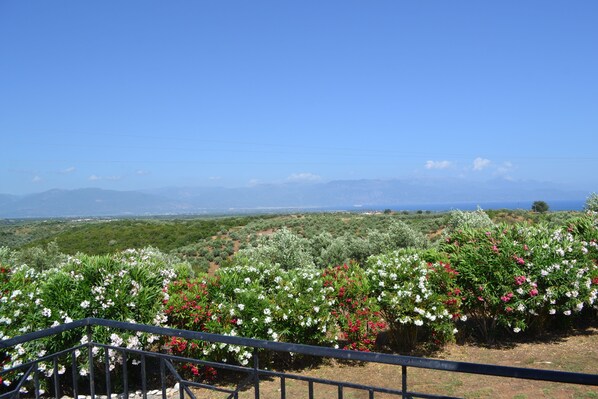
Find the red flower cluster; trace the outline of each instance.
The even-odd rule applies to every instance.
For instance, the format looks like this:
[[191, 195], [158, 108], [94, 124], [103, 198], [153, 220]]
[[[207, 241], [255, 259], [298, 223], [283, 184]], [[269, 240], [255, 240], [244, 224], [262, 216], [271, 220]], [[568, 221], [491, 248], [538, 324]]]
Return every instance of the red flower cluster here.
[[519, 257], [515, 255], [513, 255], [514, 260], [520, 265], [524, 265], [525, 264], [525, 260], [521, 257]]
[[192, 363], [183, 364], [182, 368], [189, 371], [192, 375], [201, 379], [205, 381], [213, 381], [217, 375], [217, 370], [210, 366], [202, 366], [198, 367], [197, 365]]
[[346, 344], [343, 349], [366, 351], [374, 350], [378, 333], [387, 327], [380, 313], [372, 308], [370, 300], [363, 289], [363, 276], [355, 271], [359, 269], [346, 265], [332, 267], [325, 270], [322, 275], [324, 279], [324, 286], [336, 288], [329, 295], [329, 299], [334, 301], [335, 305], [331, 313], [334, 317], [339, 328], [341, 339], [345, 340]]
[[505, 303], [510, 301], [513, 296], [513, 294], [514, 293], [510, 292], [500, 297], [501, 301], [505, 302]]
[[519, 286], [526, 282], [526, 277], [524, 276], [515, 276], [515, 283]]

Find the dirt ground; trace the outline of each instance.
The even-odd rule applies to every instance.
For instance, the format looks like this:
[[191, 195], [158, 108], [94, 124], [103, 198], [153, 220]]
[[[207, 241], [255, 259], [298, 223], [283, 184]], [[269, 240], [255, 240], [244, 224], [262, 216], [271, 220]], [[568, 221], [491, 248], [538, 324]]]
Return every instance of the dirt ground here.
[[[590, 328], [564, 336], [556, 336], [537, 342], [515, 343], [498, 347], [489, 347], [474, 345], [449, 345], [442, 351], [437, 353], [432, 357], [450, 360], [542, 369], [598, 374], [598, 328]], [[408, 368], [408, 389], [412, 392], [470, 398], [598, 398], [598, 387], [585, 386], [472, 375], [459, 373]], [[382, 364], [345, 364], [330, 361], [322, 365], [294, 372], [299, 375], [355, 383], [359, 383], [397, 389], [401, 387], [401, 367]], [[260, 381], [260, 398], [281, 398], [281, 386], [279, 378]], [[309, 386], [305, 382], [286, 379], [286, 398], [308, 398]], [[313, 390], [315, 398], [338, 398], [338, 387], [314, 383]], [[369, 399], [368, 392], [343, 389], [343, 399]], [[226, 394], [202, 390], [196, 392], [198, 398], [227, 398]], [[254, 390], [250, 389], [240, 393], [240, 398], [254, 398]], [[375, 393], [375, 398], [396, 398], [401, 396]], [[224, 387], [231, 388], [232, 384]]]

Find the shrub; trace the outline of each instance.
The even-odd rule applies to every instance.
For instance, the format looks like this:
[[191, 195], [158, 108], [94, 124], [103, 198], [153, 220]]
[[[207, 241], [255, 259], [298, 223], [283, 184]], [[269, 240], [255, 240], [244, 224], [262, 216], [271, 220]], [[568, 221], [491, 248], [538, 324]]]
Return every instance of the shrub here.
[[236, 256], [240, 258], [245, 258], [247, 262], [255, 264], [264, 263], [278, 264], [285, 270], [296, 268], [310, 268], [314, 266], [314, 262], [309, 250], [309, 241], [293, 233], [286, 228], [282, 228], [269, 236], [260, 237], [257, 247], [252, 249], [247, 249], [239, 251]]
[[31, 247], [22, 249], [13, 253], [13, 258], [11, 262], [15, 265], [19, 265], [26, 264], [38, 271], [46, 270], [57, 266], [66, 259], [66, 255], [60, 253], [57, 243], [54, 241], [47, 244], [46, 248], [40, 247]]
[[[334, 323], [330, 313], [330, 305], [318, 271], [314, 269], [300, 270], [296, 269], [284, 270], [281, 266], [262, 263], [252, 265], [245, 259], [233, 266], [219, 269], [214, 277], [172, 283], [168, 290], [169, 298], [166, 304], [166, 313], [169, 318], [169, 324], [175, 327], [207, 332], [279, 341], [319, 345], [332, 343], [329, 332]], [[253, 354], [247, 349], [231, 345], [219, 345], [196, 342], [181, 342], [170, 348], [175, 352], [214, 360], [232, 362], [246, 365]]]
[[[0, 295], [0, 337], [6, 338], [59, 325], [87, 317], [93, 317], [163, 326], [166, 318], [162, 310], [163, 290], [173, 279], [190, 276], [189, 266], [150, 248], [140, 250], [129, 250], [113, 255], [68, 257], [65, 262], [57, 267], [40, 272], [27, 265], [18, 266], [11, 270], [3, 268], [3, 289]], [[56, 351], [68, 348], [78, 343], [80, 335], [71, 332], [21, 345], [8, 352], [9, 358], [7, 366], [21, 364], [43, 352]], [[129, 348], [147, 348], [156, 341], [157, 337], [145, 334], [133, 334], [129, 332], [112, 332], [105, 328], [97, 327], [94, 331], [94, 340], [119, 346], [125, 345]], [[119, 353], [109, 351], [111, 367], [123, 361]], [[80, 375], [87, 375], [87, 360], [80, 356]], [[70, 363], [70, 359], [61, 359], [60, 371]], [[53, 365], [49, 362], [40, 365], [51, 373]]]
[[[464, 305], [483, 340], [490, 341], [494, 339], [501, 328], [517, 333], [533, 326], [537, 332], [542, 329], [546, 322], [559, 316], [566, 320], [579, 313], [586, 306], [595, 306], [598, 291], [594, 279], [598, 272], [596, 262], [596, 241], [580, 239], [574, 235], [575, 227], [552, 229], [542, 225], [529, 227], [500, 225], [487, 230], [475, 229], [465, 229], [453, 233], [441, 247], [450, 257], [453, 265], [458, 272], [457, 282], [463, 291]], [[578, 230], [591, 229], [586, 234], [597, 234], [591, 220], [578, 221]]]
[[485, 229], [492, 228], [494, 224], [488, 215], [479, 207], [476, 211], [470, 212], [464, 212], [460, 210], [454, 210], [450, 212], [450, 215], [445, 231], [447, 235], [462, 229]]
[[460, 291], [456, 284], [455, 278], [457, 274], [449, 264], [441, 262], [426, 262], [418, 251], [408, 250], [401, 250], [369, 258], [367, 264], [366, 273], [370, 281], [372, 294], [376, 298], [385, 319], [389, 324], [395, 344], [399, 344], [404, 349], [412, 349], [424, 334], [429, 334], [435, 344], [439, 345], [452, 339], [456, 333], [455, 320], [460, 318]]
[[533, 212], [544, 213], [548, 211], [549, 209], [549, 205], [544, 201], [534, 201], [532, 205], [531, 209]]
[[591, 193], [586, 200], [585, 205], [585, 210], [594, 212], [598, 212], [598, 193]]
[[323, 267], [334, 265], [343, 264], [351, 259], [351, 249], [347, 237], [343, 236], [332, 239], [326, 247], [322, 248], [316, 262], [318, 266]]
[[322, 275], [324, 287], [328, 288], [327, 295], [332, 307], [331, 313], [337, 323], [338, 335], [344, 344], [343, 349], [349, 349], [363, 351], [372, 351], [376, 345], [376, 340], [379, 332], [386, 328], [386, 324], [382, 318], [376, 299], [370, 297], [371, 288], [364, 270], [356, 263], [352, 263], [327, 268]]
[[402, 248], [426, 248], [429, 244], [427, 238], [421, 233], [415, 230], [405, 223], [401, 221], [394, 221], [390, 226], [388, 230], [388, 241], [386, 250], [394, 250]]

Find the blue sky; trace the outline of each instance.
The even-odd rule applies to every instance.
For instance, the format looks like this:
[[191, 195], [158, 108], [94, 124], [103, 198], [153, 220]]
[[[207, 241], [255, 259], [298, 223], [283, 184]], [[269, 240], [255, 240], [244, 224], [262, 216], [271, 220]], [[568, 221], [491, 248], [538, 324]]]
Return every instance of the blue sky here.
[[22, 194], [57, 188], [97, 187], [123, 190], [170, 186], [244, 186], [257, 183], [368, 178], [456, 178], [478, 180], [500, 178], [543, 181], [590, 192], [598, 190], [598, 2], [588, 1], [316, 1], [27, 1], [0, 1], [0, 132], [3, 150], [0, 159], [0, 193]]

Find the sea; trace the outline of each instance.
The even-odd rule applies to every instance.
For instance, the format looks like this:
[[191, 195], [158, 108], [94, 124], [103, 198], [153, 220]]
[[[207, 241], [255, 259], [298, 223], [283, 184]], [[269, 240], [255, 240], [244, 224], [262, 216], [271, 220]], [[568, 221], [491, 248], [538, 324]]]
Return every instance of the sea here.
[[[530, 210], [534, 201], [528, 201], [477, 202], [432, 203], [425, 204], [425, 203], [378, 206], [374, 208], [369, 206], [354, 205], [351, 209], [344, 209], [350, 211], [358, 211], [379, 210], [390, 209], [394, 211], [416, 211], [420, 210], [424, 211], [441, 212], [454, 210], [471, 211], [480, 208], [484, 210], [493, 210], [506, 209], [515, 210], [519, 209], [526, 210]], [[549, 207], [549, 211], [582, 211], [585, 205], [585, 200], [555, 200], [553, 201], [545, 200]]]

